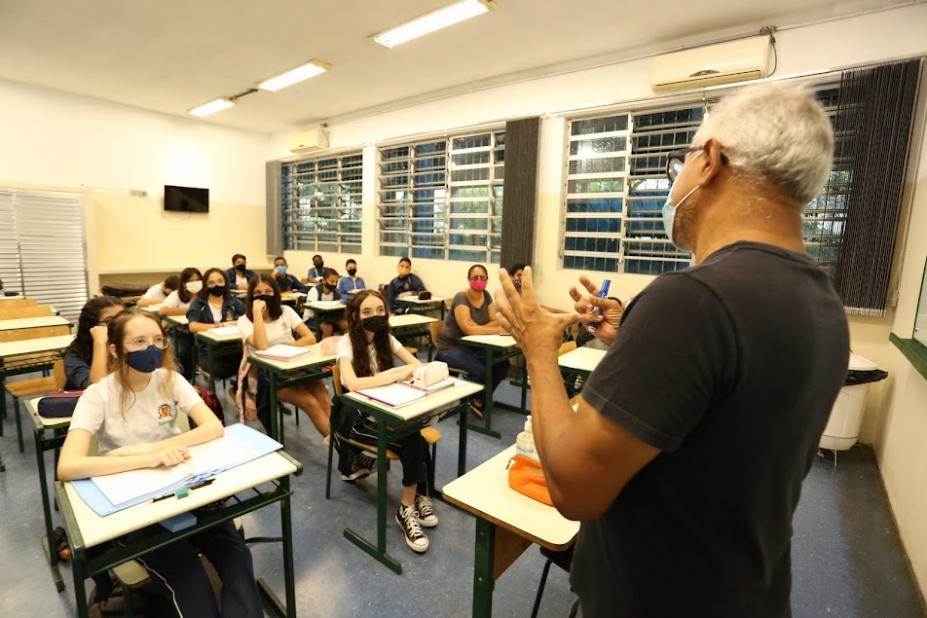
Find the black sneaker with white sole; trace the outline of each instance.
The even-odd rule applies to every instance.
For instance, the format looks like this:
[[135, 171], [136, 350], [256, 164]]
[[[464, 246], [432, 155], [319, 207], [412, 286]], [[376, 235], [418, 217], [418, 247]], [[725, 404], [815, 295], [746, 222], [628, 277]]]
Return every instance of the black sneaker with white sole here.
[[406, 542], [410, 549], [418, 553], [424, 553], [428, 548], [429, 544], [429, 540], [422, 530], [418, 520], [416, 509], [414, 505], [406, 507], [400, 504], [395, 516], [395, 521], [403, 531]]
[[358, 453], [352, 461], [351, 474], [341, 474], [342, 481], [355, 481], [366, 477], [376, 472], [376, 460], [362, 453]]
[[432, 528], [437, 526], [439, 521], [434, 509], [432, 501], [429, 497], [421, 494], [416, 495], [414, 506], [417, 512], [417, 520], [420, 525], [427, 528]]

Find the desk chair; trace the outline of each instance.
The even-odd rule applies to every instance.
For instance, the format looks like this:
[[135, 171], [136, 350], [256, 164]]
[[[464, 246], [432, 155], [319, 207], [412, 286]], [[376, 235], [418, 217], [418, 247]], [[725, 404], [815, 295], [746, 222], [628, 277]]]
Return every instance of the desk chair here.
[[[331, 431], [328, 449], [326, 484], [326, 499], [330, 499], [330, 494], [333, 458], [334, 451], [336, 442], [344, 441], [348, 444], [364, 451], [377, 454], [377, 447], [353, 440], [341, 434], [337, 429], [340, 425], [340, 417], [342, 405], [341, 400], [344, 390], [340, 380], [340, 368], [337, 362], [332, 369], [332, 377], [335, 393], [332, 403], [330, 422]], [[429, 491], [433, 491], [436, 462], [436, 447], [442, 436], [440, 431], [432, 427], [425, 427], [419, 432], [431, 448], [431, 465], [428, 471], [428, 477]], [[387, 462], [399, 460], [399, 455], [390, 449], [386, 451]]]
[[29, 398], [62, 390], [66, 382], [66, 377], [63, 362], [60, 357], [54, 362], [52, 375], [9, 382], [5, 384], [6, 392], [13, 397], [19, 452], [24, 453], [24, 444], [22, 430], [20, 404], [20, 398], [25, 397]]
[[[568, 573], [569, 573], [575, 545], [572, 545], [564, 551], [553, 551], [540, 546], [540, 553], [547, 558], [542, 574], [532, 611], [531, 618], [537, 618], [540, 605], [551, 565], [555, 564]], [[572, 605], [569, 614], [569, 618], [575, 618], [579, 607], [577, 598]]]

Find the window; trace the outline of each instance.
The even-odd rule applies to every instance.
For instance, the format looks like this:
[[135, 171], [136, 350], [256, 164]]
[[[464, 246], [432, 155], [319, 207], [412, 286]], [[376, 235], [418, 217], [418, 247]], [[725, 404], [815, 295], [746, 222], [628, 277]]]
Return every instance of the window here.
[[[562, 251], [564, 268], [655, 275], [684, 268], [690, 265], [691, 254], [678, 251], [664, 234], [661, 211], [669, 190], [665, 169], [667, 154], [689, 145], [705, 114], [717, 100], [711, 100], [660, 110], [632, 111], [570, 121], [566, 165], [567, 183]], [[846, 146], [848, 129], [837, 126], [836, 111], [840, 92], [839, 83], [823, 82], [815, 86], [815, 92], [835, 126], [835, 155], [833, 169], [821, 194], [810, 202], [803, 213], [804, 237], [808, 252], [833, 279], [840, 252], [840, 245], [846, 223], [852, 164]]]
[[0, 277], [5, 291], [15, 291], [54, 307], [66, 318], [76, 321], [87, 298], [86, 261], [82, 196], [78, 194], [46, 191], [23, 191], [0, 187]]
[[281, 170], [281, 200], [284, 240], [284, 247], [288, 250], [331, 251], [358, 255], [361, 251], [363, 156], [359, 151], [346, 154], [284, 164]]
[[483, 262], [488, 260], [498, 264], [501, 244], [501, 219], [503, 203], [504, 157], [504, 132], [488, 132], [466, 134], [379, 148], [379, 180], [378, 199], [380, 255]]
[[703, 110], [699, 105], [638, 113], [626, 112], [591, 118], [577, 119], [570, 122], [567, 152], [567, 180], [563, 240], [563, 268], [646, 274], [658, 274], [687, 267], [691, 258], [689, 254], [679, 252], [668, 240], [663, 230], [661, 210], [669, 189], [665, 173], [666, 155], [689, 144], [702, 118]]

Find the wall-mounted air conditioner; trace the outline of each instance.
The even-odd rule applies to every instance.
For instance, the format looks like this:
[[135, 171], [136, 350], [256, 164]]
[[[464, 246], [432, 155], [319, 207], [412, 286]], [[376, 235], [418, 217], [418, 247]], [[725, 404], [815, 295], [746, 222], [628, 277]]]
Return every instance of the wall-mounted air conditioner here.
[[768, 74], [770, 47], [770, 36], [762, 35], [663, 55], [654, 58], [652, 68], [652, 89], [656, 92], [674, 91], [763, 78]]
[[289, 151], [295, 154], [303, 154], [327, 148], [329, 144], [329, 139], [328, 132], [322, 127], [298, 133], [292, 136], [289, 141]]

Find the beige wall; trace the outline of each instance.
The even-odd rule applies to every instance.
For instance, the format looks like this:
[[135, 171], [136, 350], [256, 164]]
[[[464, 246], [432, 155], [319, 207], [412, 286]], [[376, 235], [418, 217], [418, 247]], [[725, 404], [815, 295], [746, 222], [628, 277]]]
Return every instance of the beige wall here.
[[[200, 121], [161, 114], [81, 96], [0, 80], [0, 185], [83, 192], [85, 199], [89, 292], [98, 291], [97, 273], [116, 270], [149, 270], [152, 283], [165, 270], [176, 270], [190, 263], [202, 268], [214, 265], [228, 266], [231, 253], [245, 252], [255, 264], [265, 264], [265, 162], [270, 141], [267, 134], [225, 128]], [[210, 214], [188, 215], [162, 212], [163, 185], [203, 187], [210, 189]], [[132, 191], [146, 193], [146, 197], [133, 197]], [[141, 273], [129, 274], [129, 279], [145, 277]], [[126, 279], [113, 274], [112, 279]]]
[[88, 246], [94, 249], [93, 270], [90, 274], [91, 283], [98, 273], [104, 282], [155, 282], [166, 272], [177, 274], [185, 266], [196, 266], [202, 271], [213, 266], [229, 268], [231, 254], [242, 253], [249, 257], [249, 267], [269, 267], [265, 254], [265, 210], [263, 206], [211, 202], [209, 214], [197, 214], [165, 212], [159, 198], [88, 192], [86, 198]]
[[[927, 597], [927, 446], [927, 379], [918, 373], [894, 346], [890, 344], [885, 347], [886, 361], [879, 361], [891, 376], [883, 388], [883, 401], [874, 423], [875, 447], [883, 478], [908, 555], [922, 590]], [[892, 331], [902, 338], [911, 338], [924, 266], [927, 259], [927, 135], [925, 135], [915, 182], [907, 188], [912, 197], [907, 240], [901, 260], [898, 306], [894, 316]], [[927, 118], [921, 116], [920, 125], [927, 123]]]

